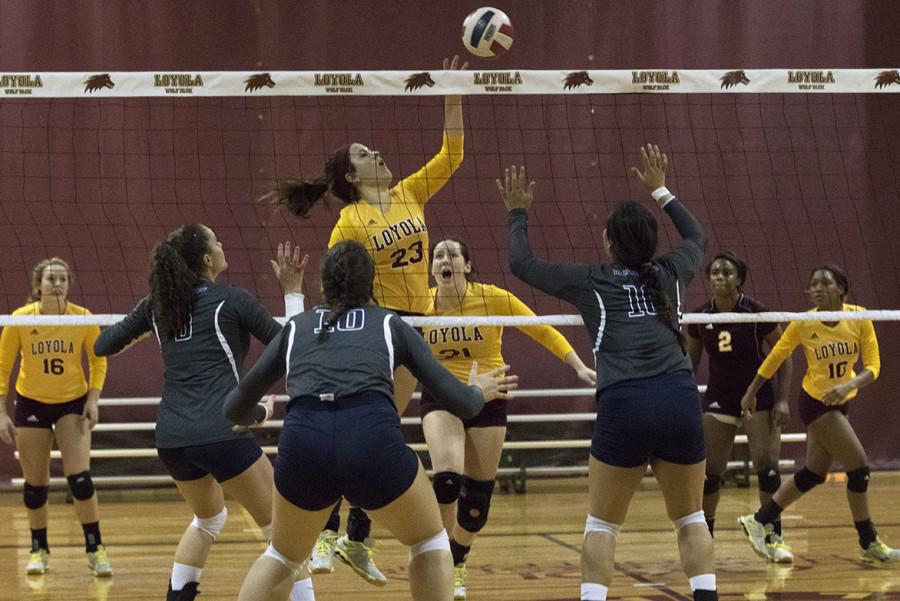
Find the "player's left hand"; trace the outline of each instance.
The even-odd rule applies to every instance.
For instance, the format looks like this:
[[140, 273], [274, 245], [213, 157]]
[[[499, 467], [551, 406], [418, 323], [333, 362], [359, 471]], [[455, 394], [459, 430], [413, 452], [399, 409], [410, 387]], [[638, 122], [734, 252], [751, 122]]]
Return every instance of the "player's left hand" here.
[[535, 186], [535, 182], [528, 183], [524, 166], [517, 168], [512, 166], [509, 168], [505, 169], [503, 180], [497, 178], [496, 183], [500, 194], [508, 211], [516, 209], [522, 209], [529, 210], [533, 201], [533, 191]]
[[774, 404], [771, 413], [771, 424], [773, 429], [782, 429], [788, 425], [790, 417], [790, 412], [788, 403], [785, 401], [779, 401]]
[[822, 400], [823, 403], [830, 406], [841, 405], [847, 402], [848, 395], [853, 391], [854, 387], [848, 383], [839, 384], [830, 391], [826, 393]]
[[274, 413], [274, 405], [276, 396], [274, 394], [263, 397], [259, 404], [265, 408], [266, 412], [265, 416], [262, 421], [256, 422], [249, 426], [239, 425], [237, 424], [231, 427], [233, 432], [245, 432], [252, 428], [259, 427], [265, 424], [269, 420], [271, 419]]
[[458, 55], [454, 55], [452, 59], [443, 58], [443, 70], [466, 70], [468, 67], [468, 62], [464, 60], [460, 66], [460, 58]]
[[98, 400], [88, 400], [85, 404], [82, 414], [84, 430], [87, 431], [91, 431], [95, 427], [99, 420], [99, 415]]
[[275, 275], [282, 287], [285, 293], [302, 293], [302, 288], [304, 273], [309, 259], [309, 255], [303, 255], [302, 261], [300, 257], [300, 248], [294, 245], [293, 249], [290, 241], [278, 244], [276, 259], [270, 261]]

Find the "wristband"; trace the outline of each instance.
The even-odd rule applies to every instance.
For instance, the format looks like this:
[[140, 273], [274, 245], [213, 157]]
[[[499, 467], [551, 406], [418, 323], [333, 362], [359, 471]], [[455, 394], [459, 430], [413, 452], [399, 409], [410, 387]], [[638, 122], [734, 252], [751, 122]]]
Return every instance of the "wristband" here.
[[651, 192], [651, 196], [657, 201], [659, 201], [667, 196], [673, 196], [671, 192], [664, 186], [660, 186]]

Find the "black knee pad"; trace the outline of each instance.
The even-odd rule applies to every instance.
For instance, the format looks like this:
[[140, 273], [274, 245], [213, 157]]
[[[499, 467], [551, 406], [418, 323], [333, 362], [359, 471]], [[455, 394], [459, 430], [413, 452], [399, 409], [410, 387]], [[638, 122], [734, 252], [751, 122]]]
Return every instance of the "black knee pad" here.
[[448, 471], [434, 473], [433, 486], [437, 500], [441, 504], [453, 504], [460, 496], [463, 478], [460, 474]]
[[779, 469], [776, 467], [767, 467], [759, 470], [757, 474], [758, 478], [758, 486], [760, 491], [770, 494], [774, 494], [780, 486], [781, 482], [781, 477]]
[[713, 474], [707, 473], [705, 476], [703, 494], [706, 495], [714, 494], [720, 490], [721, 484], [722, 479], [720, 475]]
[[485, 481], [473, 480], [463, 476], [463, 485], [458, 502], [457, 523], [465, 530], [472, 533], [477, 533], [486, 525], [495, 480]]
[[825, 482], [825, 477], [817, 474], [804, 467], [794, 475], [794, 481], [796, 486], [799, 491], [804, 493], [810, 490], [816, 486]]
[[861, 493], [866, 492], [867, 490], [870, 477], [870, 471], [867, 465], [861, 468], [847, 472], [847, 489], [852, 492]]
[[67, 476], [66, 478], [73, 497], [78, 500], [88, 500], [93, 496], [95, 491], [89, 470], [80, 473]]
[[25, 507], [33, 510], [43, 507], [47, 503], [48, 497], [49, 486], [34, 486], [25, 481], [23, 493]]

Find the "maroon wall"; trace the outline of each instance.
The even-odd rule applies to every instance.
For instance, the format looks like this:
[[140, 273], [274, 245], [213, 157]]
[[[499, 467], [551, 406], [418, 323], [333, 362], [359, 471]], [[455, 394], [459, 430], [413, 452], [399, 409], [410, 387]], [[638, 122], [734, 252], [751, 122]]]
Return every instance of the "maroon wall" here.
[[[751, 258], [753, 293], [777, 308], [803, 309], [802, 277], [819, 260], [836, 260], [850, 268], [856, 301], [874, 308], [899, 307], [896, 189], [898, 102], [891, 97], [582, 97], [578, 99], [468, 99], [468, 158], [450, 186], [428, 208], [432, 236], [461, 234], [471, 240], [482, 278], [510, 287], [541, 312], [568, 311], [555, 301], [540, 296], [506, 275], [503, 215], [490, 183], [501, 165], [525, 160], [539, 182], [535, 245], [552, 258], [590, 260], [597, 255], [592, 231], [616, 200], [640, 194], [627, 175], [636, 146], [650, 137], [673, 151], [673, 186], [693, 205], [712, 236], [712, 248], [731, 246]], [[146, 255], [154, 242], [178, 223], [197, 219], [214, 226], [229, 253], [229, 280], [258, 292], [273, 312], [279, 311], [276, 287], [264, 262], [274, 241], [293, 237], [317, 259], [335, 216], [321, 210], [308, 224], [286, 220], [253, 201], [275, 175], [316, 174], [326, 150], [352, 139], [368, 140], [386, 153], [397, 175], [411, 172], [436, 148], [440, 124], [439, 100], [272, 99], [154, 100], [127, 101], [0, 102], [0, 312], [10, 312], [24, 300], [26, 268], [48, 253], [72, 257], [80, 276], [73, 298], [97, 312], [124, 312], [145, 290]], [[460, 51], [459, 23], [480, 1], [425, 3], [417, 0], [320, 2], [155, 2], [6, 0], [0, 4], [0, 71], [421, 69], [437, 67], [444, 56]], [[475, 68], [843, 68], [895, 66], [898, 15], [893, 3], [806, 0], [788, 3], [753, 1], [675, 3], [519, 0], [502, 3], [517, 28], [514, 50], [496, 62], [472, 61]], [[880, 326], [885, 376], [854, 407], [854, 420], [876, 464], [899, 466], [894, 410], [900, 381], [892, 367], [900, 356], [900, 332], [894, 324]], [[146, 343], [112, 362], [106, 396], [157, 395], [161, 368], [154, 345]], [[527, 386], [577, 386], [567, 371], [551, 363], [546, 371], [528, 368], [546, 360], [545, 353], [513, 331], [506, 345]], [[585, 359], [590, 347], [581, 329], [568, 332]], [[548, 409], [588, 409], [587, 401], [559, 401]], [[692, 306], [704, 299], [703, 284], [696, 282], [688, 299]], [[758, 143], [767, 159], [761, 167], [747, 151]], [[13, 469], [0, 459], [0, 474]]]

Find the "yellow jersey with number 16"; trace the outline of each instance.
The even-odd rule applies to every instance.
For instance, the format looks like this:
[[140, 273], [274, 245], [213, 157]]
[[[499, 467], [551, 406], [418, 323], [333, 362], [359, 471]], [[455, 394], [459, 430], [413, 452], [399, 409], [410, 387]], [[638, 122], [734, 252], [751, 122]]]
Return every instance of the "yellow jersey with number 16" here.
[[[4, 327], [0, 339], [0, 394], [7, 395], [9, 387], [9, 379], [17, 357], [22, 356], [15, 390], [23, 397], [49, 404], [55, 404], [73, 401], [84, 395], [90, 389], [102, 389], [107, 371], [107, 359], [94, 355], [94, 344], [100, 333], [100, 326], [10, 326]], [[39, 302], [34, 302], [17, 309], [12, 315], [40, 315]], [[90, 311], [69, 301], [64, 315], [89, 315]], [[83, 354], [87, 356], [90, 373], [90, 384], [86, 380], [82, 364]]]
[[367, 249], [375, 262], [374, 298], [383, 307], [393, 310], [422, 314], [428, 310], [430, 303], [428, 290], [429, 264], [429, 240], [424, 218], [424, 207], [427, 201], [443, 187], [462, 162], [464, 140], [462, 135], [449, 136], [444, 132], [442, 148], [422, 169], [402, 180], [390, 190], [390, 207], [385, 213], [378, 207], [363, 201], [349, 204], [342, 209], [339, 220], [332, 230], [329, 248], [344, 240], [356, 240]]

